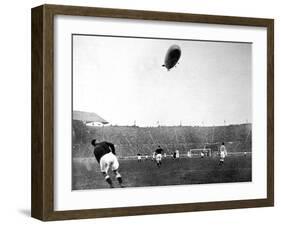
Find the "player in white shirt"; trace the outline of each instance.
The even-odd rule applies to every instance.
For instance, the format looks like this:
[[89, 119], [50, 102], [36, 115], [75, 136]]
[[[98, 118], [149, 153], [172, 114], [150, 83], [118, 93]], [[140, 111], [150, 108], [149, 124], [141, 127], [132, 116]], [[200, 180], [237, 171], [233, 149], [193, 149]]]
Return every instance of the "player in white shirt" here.
[[155, 161], [156, 154], [157, 153], [153, 152], [152, 157], [152, 161]]
[[142, 161], [141, 160], [141, 154], [139, 152], [137, 155], [138, 162]]
[[163, 150], [159, 145], [158, 147], [155, 151], [156, 156], [155, 156], [157, 165], [159, 168], [162, 163], [162, 154]]
[[175, 153], [175, 158], [178, 159], [179, 159], [179, 150], [176, 150]]
[[222, 142], [222, 145], [220, 147], [219, 154], [220, 160], [219, 165], [223, 165], [225, 157], [227, 156], [227, 152], [226, 148], [224, 144], [224, 142]]

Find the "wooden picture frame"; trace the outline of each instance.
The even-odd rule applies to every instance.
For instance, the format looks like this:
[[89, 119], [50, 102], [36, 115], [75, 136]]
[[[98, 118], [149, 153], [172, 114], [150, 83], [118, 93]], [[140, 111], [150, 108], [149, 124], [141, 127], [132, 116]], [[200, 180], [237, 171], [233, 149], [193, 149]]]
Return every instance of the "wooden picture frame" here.
[[[270, 19], [252, 18], [175, 13], [131, 10], [54, 5], [43, 5], [32, 9], [32, 118], [32, 188], [31, 213], [32, 217], [45, 221], [58, 220], [90, 218], [108, 217], [167, 213], [229, 209], [274, 206], [274, 20]], [[54, 113], [55, 109], [54, 104], [54, 15], [86, 16], [88, 17], [115, 18], [176, 22], [202, 23], [209, 24], [263, 27], [267, 29], [267, 198], [261, 199], [191, 203], [183, 203], [163, 205], [141, 206], [114, 208], [82, 209], [63, 211], [54, 211], [54, 204]]]

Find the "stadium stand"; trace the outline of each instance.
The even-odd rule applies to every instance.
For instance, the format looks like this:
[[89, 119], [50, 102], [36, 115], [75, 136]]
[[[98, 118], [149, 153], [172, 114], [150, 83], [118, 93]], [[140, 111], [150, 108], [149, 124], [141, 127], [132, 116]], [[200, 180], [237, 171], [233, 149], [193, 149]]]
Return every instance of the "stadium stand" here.
[[142, 155], [151, 155], [158, 145], [161, 145], [165, 152], [169, 155], [173, 153], [177, 148], [180, 152], [180, 155], [186, 155], [188, 150], [200, 148], [210, 148], [214, 151], [217, 151], [220, 144], [224, 142], [229, 153], [251, 151], [251, 137], [252, 129], [251, 124], [245, 124], [222, 126], [203, 127], [195, 126], [169, 126], [149, 127], [127, 126], [105, 126], [101, 127], [91, 126], [87, 126], [81, 121], [77, 120], [73, 120], [72, 142], [73, 150], [73, 157], [88, 157], [93, 156], [90, 141], [94, 138], [101, 141], [106, 140], [115, 144], [119, 156], [122, 157], [135, 156], [138, 152]]

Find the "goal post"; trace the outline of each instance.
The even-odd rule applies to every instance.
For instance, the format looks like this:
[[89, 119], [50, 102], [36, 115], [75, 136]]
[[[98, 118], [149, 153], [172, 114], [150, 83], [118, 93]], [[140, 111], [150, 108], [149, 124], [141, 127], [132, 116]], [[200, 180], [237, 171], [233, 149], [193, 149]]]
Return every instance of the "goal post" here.
[[190, 149], [187, 154], [187, 156], [191, 158], [194, 157], [211, 157], [212, 155], [212, 149], [210, 148], [198, 148], [194, 149]]

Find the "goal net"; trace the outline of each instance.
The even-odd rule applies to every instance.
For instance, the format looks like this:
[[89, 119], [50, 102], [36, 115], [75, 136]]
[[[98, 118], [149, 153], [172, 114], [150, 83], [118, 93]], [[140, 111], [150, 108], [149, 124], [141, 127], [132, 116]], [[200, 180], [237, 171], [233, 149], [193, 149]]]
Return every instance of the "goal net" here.
[[210, 148], [199, 148], [197, 149], [190, 149], [187, 154], [189, 158], [190, 156], [190, 158], [193, 157], [211, 157], [212, 155], [212, 149]]

